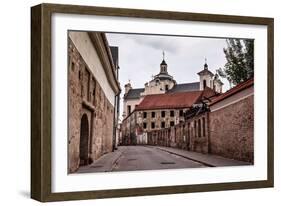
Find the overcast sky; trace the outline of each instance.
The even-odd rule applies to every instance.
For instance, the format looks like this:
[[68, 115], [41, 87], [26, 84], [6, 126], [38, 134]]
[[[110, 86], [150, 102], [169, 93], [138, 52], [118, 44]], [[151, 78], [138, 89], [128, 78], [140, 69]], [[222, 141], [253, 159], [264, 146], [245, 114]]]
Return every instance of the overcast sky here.
[[[119, 46], [119, 64], [120, 68], [119, 73], [119, 78], [122, 89], [121, 98], [124, 94], [124, 84], [128, 83], [129, 78], [133, 88], [143, 88], [145, 83], [151, 80], [153, 75], [159, 74], [160, 68], [160, 64], [163, 58], [162, 53], [164, 50], [165, 54], [165, 60], [168, 66], [168, 73], [173, 76], [177, 83], [187, 83], [199, 81], [199, 77], [197, 73], [202, 70], [206, 58], [210, 70], [214, 73], [218, 68], [223, 67], [226, 62], [223, 50], [226, 45], [226, 40], [224, 39], [174, 36], [144, 35], [134, 34], [106, 33], [107, 38], [110, 46]], [[227, 90], [229, 86], [227, 81], [223, 80], [224, 84], [223, 91]], [[123, 109], [121, 104], [121, 113]]]

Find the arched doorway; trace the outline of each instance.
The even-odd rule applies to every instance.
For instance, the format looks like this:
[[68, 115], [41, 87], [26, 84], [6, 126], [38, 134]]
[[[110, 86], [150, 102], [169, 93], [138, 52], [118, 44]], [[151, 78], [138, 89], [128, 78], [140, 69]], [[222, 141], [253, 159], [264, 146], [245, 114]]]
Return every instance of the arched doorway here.
[[85, 165], [89, 164], [88, 157], [88, 153], [89, 147], [88, 149], [89, 131], [89, 124], [88, 119], [86, 114], [83, 114], [82, 119], [81, 117], [80, 130], [80, 144], [79, 153], [80, 161], [80, 165]]

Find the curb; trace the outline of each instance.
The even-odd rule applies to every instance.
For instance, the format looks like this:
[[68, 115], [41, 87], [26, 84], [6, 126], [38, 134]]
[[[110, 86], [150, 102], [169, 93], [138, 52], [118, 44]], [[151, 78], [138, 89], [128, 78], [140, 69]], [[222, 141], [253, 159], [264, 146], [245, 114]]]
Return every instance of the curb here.
[[210, 167], [216, 167], [216, 166], [202, 161], [192, 158], [179, 154], [174, 152], [170, 151], [157, 147], [154, 148], [158, 149], [162, 151], [166, 151], [165, 152], [179, 156], [193, 161], [204, 165]]
[[124, 152], [120, 152], [119, 156], [117, 156], [117, 158], [113, 161], [111, 165], [112, 165], [108, 171], [110, 172], [113, 171], [113, 168], [116, 167], [118, 161], [121, 157], [123, 153]]

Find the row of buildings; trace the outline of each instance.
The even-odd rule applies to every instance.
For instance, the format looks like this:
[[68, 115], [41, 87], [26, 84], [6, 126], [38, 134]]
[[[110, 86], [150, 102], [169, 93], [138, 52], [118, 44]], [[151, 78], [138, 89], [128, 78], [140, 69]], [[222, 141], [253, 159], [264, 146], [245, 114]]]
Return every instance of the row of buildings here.
[[130, 83], [125, 85], [125, 89], [123, 115], [120, 144], [127, 145], [146, 144], [173, 147], [199, 152], [217, 154], [225, 157], [249, 162], [253, 163], [254, 159], [253, 152], [253, 136], [254, 122], [253, 118], [254, 112], [253, 102], [254, 92], [254, 83], [253, 79], [243, 82], [222, 94], [222, 88], [223, 84], [220, 80], [217, 74], [213, 74], [209, 69], [207, 63], [205, 62], [203, 69], [197, 73], [200, 81], [191, 83], [178, 84], [172, 76], [168, 74], [167, 67], [164, 57], [160, 65], [160, 73], [154, 76], [154, 79], [144, 85], [144, 88], [133, 89]]

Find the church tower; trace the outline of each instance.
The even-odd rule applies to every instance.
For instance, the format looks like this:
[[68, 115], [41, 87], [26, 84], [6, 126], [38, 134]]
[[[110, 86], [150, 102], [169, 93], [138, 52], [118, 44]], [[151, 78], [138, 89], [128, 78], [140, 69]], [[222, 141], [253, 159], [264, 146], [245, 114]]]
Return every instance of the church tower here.
[[222, 89], [223, 85], [222, 81], [219, 79], [219, 76], [217, 72], [214, 77], [213, 84], [213, 90], [219, 93], [222, 93]]
[[163, 50], [163, 59], [160, 65], [160, 73], [164, 74], [168, 74], [167, 69], [167, 63], [165, 61], [165, 54]]
[[160, 64], [160, 72], [156, 75], [152, 76], [152, 80], [145, 84], [144, 86], [145, 86], [144, 90], [141, 94], [141, 96], [144, 96], [154, 94], [161, 94], [165, 93], [169, 90], [173, 88], [176, 83], [176, 82], [170, 74], [168, 73], [167, 68], [168, 66], [165, 60], [165, 54], [163, 50], [162, 56], [163, 54], [163, 58], [161, 63]]
[[197, 74], [199, 75], [200, 81], [200, 90], [204, 90], [207, 86], [208, 87], [212, 89], [213, 89], [213, 77], [214, 75], [208, 68], [207, 60], [205, 59], [204, 69], [198, 73]]

